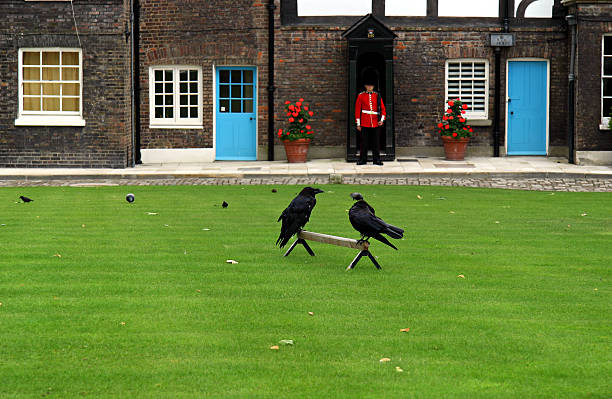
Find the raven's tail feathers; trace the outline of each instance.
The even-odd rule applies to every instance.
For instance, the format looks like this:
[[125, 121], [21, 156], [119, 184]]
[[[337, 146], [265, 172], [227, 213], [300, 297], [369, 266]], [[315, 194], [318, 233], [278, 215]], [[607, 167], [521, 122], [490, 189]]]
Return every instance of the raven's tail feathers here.
[[388, 224], [387, 225], [387, 231], [385, 231], [386, 234], [395, 239], [399, 239], [403, 238], [403, 234], [404, 230], [398, 227]]
[[380, 234], [376, 234], [371, 237], [387, 245], [396, 250], [397, 250], [397, 247], [396, 247], [383, 236]]

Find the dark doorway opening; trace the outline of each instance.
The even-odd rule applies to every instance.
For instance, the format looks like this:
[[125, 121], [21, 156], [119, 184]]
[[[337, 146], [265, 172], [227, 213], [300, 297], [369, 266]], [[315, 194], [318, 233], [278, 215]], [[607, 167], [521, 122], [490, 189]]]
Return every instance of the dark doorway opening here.
[[[377, 52], [367, 52], [369, 53], [359, 54], [357, 61], [357, 78], [357, 92], [359, 93], [365, 90], [364, 86], [365, 80], [367, 76], [376, 76], [376, 85], [374, 90], [380, 94], [386, 106], [387, 104], [385, 99], [387, 98], [386, 85], [387, 77], [386, 75], [385, 60], [382, 54]], [[379, 141], [382, 159], [388, 158], [386, 153], [387, 143], [387, 138], [385, 133], [384, 135], [384, 127], [381, 127], [379, 134]], [[356, 140], [356, 156], [359, 157], [359, 152], [361, 137], [361, 135], [357, 135]], [[372, 155], [368, 153], [368, 160], [372, 162]]]

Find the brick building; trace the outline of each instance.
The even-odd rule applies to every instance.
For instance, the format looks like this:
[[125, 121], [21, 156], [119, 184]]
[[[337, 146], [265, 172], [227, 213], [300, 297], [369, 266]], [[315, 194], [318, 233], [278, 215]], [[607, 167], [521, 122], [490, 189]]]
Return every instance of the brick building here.
[[0, 80], [3, 106], [0, 110], [0, 166], [51, 166], [126, 167], [138, 162], [284, 159], [284, 151], [274, 132], [285, 124], [283, 101], [304, 98], [316, 113], [312, 121], [316, 134], [309, 152], [309, 158], [336, 157], [355, 160], [356, 146], [351, 109], [365, 70], [375, 70], [379, 78], [379, 88], [391, 113], [381, 142], [385, 159], [442, 155], [442, 145], [435, 126], [444, 111], [445, 98], [460, 97], [470, 104], [469, 122], [478, 134], [470, 142], [467, 154], [488, 156], [539, 155], [567, 156], [571, 162], [612, 163], [612, 133], [606, 128], [612, 105], [612, 0], [425, 0], [354, 0], [355, 7], [335, 9], [334, 2], [315, 0], [178, 0], [44, 1], [0, 0], [0, 8], [7, 11], [8, 23], [0, 27]]

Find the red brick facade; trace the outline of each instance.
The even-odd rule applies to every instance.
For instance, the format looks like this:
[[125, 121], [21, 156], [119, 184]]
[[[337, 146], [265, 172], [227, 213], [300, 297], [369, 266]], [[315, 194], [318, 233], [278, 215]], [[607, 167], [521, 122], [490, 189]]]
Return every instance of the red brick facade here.
[[[136, 2], [139, 17], [136, 26], [130, 23], [130, 1], [116, 0], [99, 3], [75, 1], [74, 8], [81, 44], [76, 37], [70, 3], [0, 0], [1, 7], [9, 11], [0, 30], [0, 87], [3, 105], [0, 109], [0, 167], [43, 166], [123, 167], [133, 165], [133, 143], [139, 143], [141, 149], [215, 149], [215, 86], [214, 68], [218, 66], [249, 66], [257, 69], [257, 159], [268, 159], [268, 0], [141, 0]], [[448, 59], [473, 58], [489, 61], [488, 119], [477, 124], [470, 148], [473, 153], [492, 156], [495, 83], [494, 50], [488, 43], [490, 34], [503, 31], [503, 18], [384, 17], [381, 13], [380, 0], [374, 0], [376, 17], [394, 32], [393, 62], [394, 136], [397, 156], [438, 154], [442, 144], [435, 127], [443, 112], [445, 89], [445, 64]], [[316, 113], [311, 123], [316, 133], [311, 149], [311, 157], [345, 157], [349, 130], [348, 99], [348, 45], [342, 34], [359, 17], [296, 17], [294, 0], [274, 0], [274, 83], [274, 130], [284, 127], [283, 101], [304, 98]], [[60, 47], [83, 48], [83, 127], [15, 126], [18, 110], [18, 51], [26, 47]], [[570, 49], [570, 31], [562, 15], [551, 19], [509, 19], [509, 29], [516, 39], [515, 46], [501, 50], [500, 145], [503, 151], [505, 130], [506, 61], [516, 59], [543, 59], [549, 61], [549, 155], [567, 156], [568, 119], [567, 104]], [[577, 151], [612, 151], [612, 133], [600, 128], [602, 35], [612, 32], [612, 1], [563, 0], [569, 7], [556, 6], [565, 14], [571, 12], [579, 16], [575, 123]], [[202, 128], [150, 128], [149, 69], [161, 66], [193, 66], [201, 68], [202, 98]], [[139, 33], [139, 105], [134, 121], [139, 121], [140, 131], [132, 131], [132, 114], [130, 33], [138, 27]], [[276, 136], [276, 159], [284, 156]]]

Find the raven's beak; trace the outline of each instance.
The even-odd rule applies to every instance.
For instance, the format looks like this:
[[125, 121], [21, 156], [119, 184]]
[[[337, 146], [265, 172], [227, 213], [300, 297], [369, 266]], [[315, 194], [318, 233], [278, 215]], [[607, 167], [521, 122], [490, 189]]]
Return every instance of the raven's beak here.
[[316, 188], [315, 189], [315, 194], [322, 193], [324, 193], [324, 191], [320, 189]]

